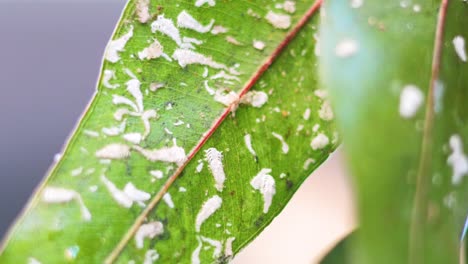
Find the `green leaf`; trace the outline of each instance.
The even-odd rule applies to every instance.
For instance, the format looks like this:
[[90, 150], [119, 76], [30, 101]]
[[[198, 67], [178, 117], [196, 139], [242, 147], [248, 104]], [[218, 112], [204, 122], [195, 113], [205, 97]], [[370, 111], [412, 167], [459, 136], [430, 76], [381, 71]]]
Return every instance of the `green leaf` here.
[[350, 260], [350, 251], [353, 240], [355, 236], [354, 233], [350, 233], [352, 234], [349, 234], [344, 238], [342, 240], [338, 241], [336, 245], [334, 245], [330, 251], [326, 253], [325, 257], [320, 261], [320, 264], [342, 264], [351, 263]]
[[465, 57], [466, 49], [461, 43], [467, 39], [468, 5], [463, 1], [357, 1], [331, 0], [326, 3], [321, 29], [321, 74], [324, 85], [329, 88], [351, 167], [357, 188], [360, 228], [356, 250], [356, 263], [458, 263], [460, 238], [467, 211], [468, 182], [465, 178], [468, 162], [465, 152], [468, 146], [468, 114], [466, 110], [468, 75], [468, 68]]
[[6, 239], [0, 257], [0, 263], [62, 263], [66, 262], [93, 263], [197, 263], [225, 262], [263, 230], [282, 209], [295, 191], [312, 171], [324, 161], [338, 144], [328, 100], [317, 84], [317, 59], [314, 53], [318, 3], [307, 0], [289, 1], [282, 5], [268, 1], [173, 1], [129, 1], [107, 50], [97, 92], [61, 156]]

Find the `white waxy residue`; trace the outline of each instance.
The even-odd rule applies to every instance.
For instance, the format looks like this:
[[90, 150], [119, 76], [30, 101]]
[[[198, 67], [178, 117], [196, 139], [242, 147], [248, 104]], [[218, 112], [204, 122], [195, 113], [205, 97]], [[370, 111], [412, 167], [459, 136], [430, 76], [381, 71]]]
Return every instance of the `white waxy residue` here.
[[114, 183], [113, 183], [109, 180], [103, 175], [101, 175], [101, 181], [106, 187], [109, 192], [115, 201], [120, 205], [126, 208], [130, 208], [133, 204], [133, 200], [129, 197], [128, 197], [126, 193], [120, 190], [116, 187]]
[[212, 7], [215, 6], [216, 3], [215, 0], [196, 0], [195, 5], [196, 7], [200, 7], [204, 5], [205, 4], [207, 4]]
[[155, 21], [151, 24], [151, 29], [153, 33], [157, 32], [158, 31], [166, 35], [172, 39], [180, 48], [187, 49], [194, 48], [192, 44], [188, 43], [184, 43], [181, 38], [179, 30], [174, 24], [174, 22], [170, 19], [166, 19], [163, 15], [159, 15]]
[[241, 99], [241, 103], [244, 104], [250, 105], [257, 108], [261, 108], [268, 100], [268, 96], [265, 92], [261, 91], [248, 91]]
[[79, 204], [81, 212], [81, 216], [84, 221], [90, 221], [92, 217], [91, 213], [85, 205], [83, 200], [80, 194], [73, 190], [63, 188], [55, 187], [46, 187], [42, 193], [42, 201], [46, 203], [66, 203], [70, 202], [74, 200]]
[[123, 138], [127, 141], [134, 144], [140, 144], [141, 140], [142, 142], [143, 136], [139, 133], [130, 133], [123, 135]]
[[143, 135], [144, 138], [146, 138], [149, 134], [151, 130], [151, 126], [149, 120], [152, 119], [157, 118], [158, 116], [155, 110], [151, 109], [146, 111], [141, 115], [141, 119], [144, 125], [145, 131]]
[[97, 151], [95, 154], [96, 157], [102, 159], [124, 159], [130, 156], [130, 147], [126, 145], [115, 143], [114, 144], [110, 144]]
[[455, 134], [450, 137], [449, 144], [452, 151], [447, 160], [447, 164], [452, 167], [452, 183], [456, 185], [460, 184], [464, 176], [468, 175], [468, 158], [464, 152], [462, 139], [459, 135]]
[[210, 79], [214, 80], [219, 79], [231, 80], [240, 81], [240, 79], [234, 75], [228, 74], [223, 70], [210, 77]]
[[196, 31], [200, 33], [205, 33], [210, 31], [215, 21], [212, 19], [208, 25], [204, 26], [186, 11], [184, 10], [178, 15], [177, 20], [177, 24], [179, 28], [183, 28], [190, 29]]
[[108, 45], [105, 54], [105, 59], [113, 63], [119, 62], [120, 58], [119, 52], [123, 51], [127, 43], [133, 36], [133, 26], [131, 26], [128, 32], [124, 35], [119, 38], [120, 39], [112, 40]]
[[167, 194], [164, 194], [163, 199], [166, 204], [171, 208], [174, 208], [175, 206], [171, 196], [169, 193], [165, 193]]
[[83, 130], [83, 133], [88, 136], [90, 137], [94, 137], [95, 138], [99, 137], [99, 133], [95, 131], [89, 130]]
[[244, 137], [244, 140], [248, 150], [255, 158], [257, 158], [257, 154], [256, 153], [252, 146], [251, 136], [250, 134], [246, 134]]
[[414, 116], [422, 105], [424, 101], [424, 95], [422, 91], [417, 86], [413, 85], [406, 85], [402, 90], [400, 96], [399, 112], [402, 117], [408, 119], [414, 117]]
[[453, 43], [456, 53], [460, 59], [461, 60], [466, 63], [467, 59], [465, 44], [465, 40], [463, 36], [459, 35], [453, 39]]
[[203, 244], [200, 238], [198, 237], [197, 236], [198, 245], [196, 249], [192, 252], [191, 259], [191, 264], [200, 264], [200, 254]]
[[151, 170], [150, 173], [152, 176], [158, 179], [162, 179], [164, 175], [162, 171], [160, 170]]
[[239, 97], [237, 93], [233, 91], [229, 91], [228, 93], [225, 89], [217, 89], [214, 96], [214, 100], [226, 106], [230, 106], [235, 104], [235, 103], [239, 101]]
[[281, 9], [282, 7], [286, 12], [290, 13], [294, 13], [296, 11], [295, 2], [293, 1], [286, 1], [281, 5]]
[[163, 47], [158, 40], [155, 39], [151, 45], [143, 49], [142, 51], [138, 52], [138, 58], [141, 60], [149, 60], [158, 58], [162, 56], [163, 57], [167, 60], [172, 62], [172, 60], [168, 55], [163, 52]]
[[196, 168], [196, 172], [199, 173], [203, 170], [204, 164], [203, 162], [199, 162], [199, 163]]
[[164, 147], [160, 149], [155, 149], [151, 150], [145, 149], [139, 146], [134, 146], [134, 149], [141, 153], [145, 158], [152, 162], [159, 161], [172, 163], [176, 163], [177, 165], [181, 165], [185, 162], [186, 158], [185, 150], [181, 147], [180, 147], [175, 144], [171, 147]]
[[138, 249], [142, 249], [144, 246], [144, 239], [148, 238], [152, 239], [159, 235], [163, 234], [164, 230], [164, 227], [162, 223], [158, 221], [154, 221], [156, 222], [152, 222], [145, 224], [141, 225], [136, 232], [134, 237], [136, 246]]
[[232, 245], [233, 241], [237, 238], [233, 237], [229, 237], [228, 239], [227, 237], [225, 244], [225, 248], [224, 255], [227, 256], [233, 256]]
[[221, 192], [223, 190], [224, 186], [224, 182], [226, 178], [222, 161], [223, 157], [222, 153], [215, 148], [210, 148], [205, 151], [205, 156], [206, 160], [215, 180], [215, 186], [217, 190]]
[[145, 254], [145, 258], [143, 264], [152, 264], [159, 259], [159, 255], [155, 249], [149, 249]]
[[197, 215], [195, 225], [196, 232], [200, 232], [200, 229], [203, 223], [221, 207], [222, 203], [222, 199], [218, 195], [214, 195], [214, 196], [208, 199], [202, 206], [202, 207]]
[[347, 38], [342, 40], [337, 44], [335, 48], [335, 55], [341, 58], [347, 58], [352, 56], [356, 53], [357, 53], [359, 49], [359, 45], [357, 41], [353, 39], [351, 39]]
[[253, 47], [258, 50], [265, 50], [263, 49], [267, 46], [266, 45], [263, 41], [255, 40], [253, 42]]
[[222, 248], [223, 246], [221, 241], [217, 240], [202, 236], [200, 236], [201, 240], [214, 248], [212, 257], [215, 259], [221, 256]]
[[119, 87], [121, 85], [117, 84], [111, 84], [110, 81], [116, 78], [115, 75], [115, 71], [113, 70], [105, 70], [103, 74], [102, 81], [103, 86], [110, 89], [115, 89]]
[[116, 136], [124, 132], [126, 127], [126, 120], [122, 121], [120, 125], [118, 126], [106, 128], [102, 128], [102, 133], [108, 136]]
[[28, 258], [28, 262], [26, 263], [31, 264], [41, 264], [41, 262], [34, 258], [30, 257]]
[[148, 0], [138, 0], [136, 4], [136, 13], [138, 17], [139, 22], [142, 23], [147, 23], [151, 18], [151, 16], [149, 12], [149, 7], [150, 1]]
[[123, 190], [123, 191], [132, 201], [137, 203], [141, 206], [143, 207], [146, 205], [143, 203], [151, 198], [151, 195], [150, 194], [138, 189], [130, 182], [128, 183], [127, 183]]
[[211, 31], [212, 34], [214, 35], [223, 34], [227, 32], [229, 32], [227, 31], [229, 30], [224, 27], [219, 25], [215, 25]]
[[204, 83], [205, 90], [211, 95], [214, 95], [215, 94], [215, 90], [210, 87], [208, 83], [208, 80], [205, 80]]
[[280, 141], [282, 145], [282, 151], [285, 155], [286, 154], [289, 152], [289, 147], [285, 140], [284, 140], [283, 136], [280, 135], [280, 134], [273, 132], [272, 131], [272, 135]]
[[291, 25], [291, 17], [288, 15], [276, 13], [272, 11], [269, 11], [266, 16], [267, 21], [276, 28], [281, 29], [288, 29]]
[[329, 142], [329, 138], [325, 135], [326, 134], [320, 133], [318, 135], [313, 138], [310, 145], [313, 150], [317, 150], [322, 149], [328, 145], [330, 141]]
[[211, 58], [191, 50], [183, 49], [176, 49], [173, 54], [172, 57], [176, 60], [177, 60], [180, 66], [184, 68], [188, 65], [194, 64], [198, 64], [208, 66], [212, 68], [219, 69], [226, 69], [227, 71], [227, 67], [223, 64], [216, 62]]
[[257, 190], [263, 195], [264, 205], [263, 209], [263, 213], [267, 213], [272, 203], [273, 196], [274, 196], [276, 192], [275, 181], [273, 177], [270, 174], [272, 170], [268, 168], [264, 168], [252, 179], [250, 183], [252, 187], [256, 190]]

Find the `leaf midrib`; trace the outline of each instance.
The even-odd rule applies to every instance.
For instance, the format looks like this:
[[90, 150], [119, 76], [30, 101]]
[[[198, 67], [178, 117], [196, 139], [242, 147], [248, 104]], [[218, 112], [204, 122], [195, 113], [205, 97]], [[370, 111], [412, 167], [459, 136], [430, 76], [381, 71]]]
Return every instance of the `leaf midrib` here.
[[113, 263], [119, 256], [125, 247], [134, 235], [138, 228], [142, 225], [149, 214], [161, 200], [164, 195], [183, 171], [193, 158], [208, 140], [230, 113], [236, 109], [243, 96], [256, 84], [259, 79], [269, 68], [276, 59], [312, 17], [320, 7], [323, 1], [324, 0], [316, 0], [316, 1], [294, 26], [292, 30], [288, 32], [286, 36], [272, 53], [253, 74], [241, 90], [237, 101], [230, 104], [214, 122], [210, 128], [205, 132], [200, 140], [189, 153], [185, 162], [169, 177], [160, 190], [153, 198], [145, 209], [137, 218], [131, 227], [124, 235], [117, 245], [106, 258], [104, 263], [109, 264]]
[[430, 81], [428, 90], [424, 124], [421, 152], [417, 176], [416, 189], [410, 229], [409, 246], [409, 264], [423, 263], [421, 248], [424, 240], [424, 230], [425, 226], [424, 221], [428, 206], [427, 197], [430, 187], [428, 174], [432, 158], [433, 137], [434, 123], [434, 92], [436, 83], [439, 78], [442, 53], [445, 24], [448, 4], [450, 0], [442, 0], [438, 16], [436, 29]]

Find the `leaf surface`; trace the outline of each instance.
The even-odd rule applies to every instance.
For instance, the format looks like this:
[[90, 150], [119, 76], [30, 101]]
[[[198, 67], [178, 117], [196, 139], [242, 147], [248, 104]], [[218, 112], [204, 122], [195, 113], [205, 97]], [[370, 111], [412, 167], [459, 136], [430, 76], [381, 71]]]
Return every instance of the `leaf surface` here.
[[460, 238], [467, 211], [468, 180], [464, 178], [468, 173], [468, 160], [466, 154], [468, 134], [466, 103], [468, 82], [465, 41], [468, 37], [466, 26], [468, 22], [468, 5], [463, 1], [349, 1], [334, 0], [326, 2], [320, 40], [322, 49], [321, 73], [324, 86], [330, 89], [332, 99], [343, 136], [357, 187], [360, 225], [355, 263], [458, 263]]
[[256, 236], [281, 210], [304, 180], [336, 147], [337, 139], [328, 100], [317, 84], [315, 45], [318, 3], [302, 0], [277, 3], [269, 1], [142, 1], [129, 1], [106, 52], [96, 94], [64, 150], [62, 156], [38, 190], [5, 241], [0, 258], [0, 263], [63, 263], [68, 260], [83, 263], [224, 263]]

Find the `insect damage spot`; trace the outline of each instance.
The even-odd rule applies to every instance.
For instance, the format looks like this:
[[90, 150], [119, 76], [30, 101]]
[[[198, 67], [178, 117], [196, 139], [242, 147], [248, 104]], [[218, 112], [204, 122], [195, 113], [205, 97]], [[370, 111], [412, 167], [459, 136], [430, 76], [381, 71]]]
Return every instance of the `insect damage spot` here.
[[205, 158], [212, 173], [215, 180], [215, 186], [217, 190], [221, 192], [223, 190], [224, 186], [224, 182], [226, 178], [222, 161], [223, 157], [222, 153], [215, 148], [210, 148], [205, 151]]

